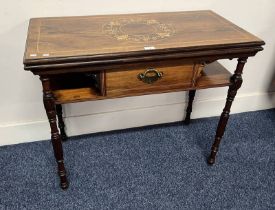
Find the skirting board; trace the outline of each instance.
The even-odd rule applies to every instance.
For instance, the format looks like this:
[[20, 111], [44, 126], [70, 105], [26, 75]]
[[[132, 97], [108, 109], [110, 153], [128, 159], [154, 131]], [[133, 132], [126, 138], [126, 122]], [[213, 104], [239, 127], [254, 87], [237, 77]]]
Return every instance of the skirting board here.
[[[184, 120], [186, 104], [182, 102], [140, 107], [132, 109], [113, 111], [101, 113], [94, 113], [87, 115], [73, 116], [65, 118], [65, 123], [67, 127], [67, 133], [69, 136], [76, 135], [121, 129], [172, 122]], [[48, 121], [40, 121], [0, 126], [0, 146], [21, 143], [36, 141], [50, 138], [50, 133]], [[269, 93], [245, 95], [241, 95], [237, 96], [233, 105], [231, 113], [237, 113], [275, 108], [275, 92]], [[198, 100], [194, 102], [192, 117], [193, 119], [198, 118], [216, 116], [220, 115], [225, 103], [225, 98], [218, 98], [220, 99], [202, 100]]]

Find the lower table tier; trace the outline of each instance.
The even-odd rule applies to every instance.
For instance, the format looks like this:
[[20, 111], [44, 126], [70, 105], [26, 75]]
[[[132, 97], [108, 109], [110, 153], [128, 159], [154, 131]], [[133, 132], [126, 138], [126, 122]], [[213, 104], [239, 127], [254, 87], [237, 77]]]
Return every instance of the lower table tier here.
[[[169, 92], [184, 91], [184, 90], [201, 89], [228, 86], [230, 85], [230, 81], [231, 73], [224, 67], [218, 62], [214, 62], [205, 66], [205, 67], [201, 73], [201, 75], [193, 86], [188, 85], [179, 87], [173, 87], [163, 90], [156, 90], [140, 92], [131, 94], [131, 96], [136, 96], [140, 95], [153, 94]], [[111, 98], [116, 98], [130, 96], [129, 94], [123, 94], [113, 96], [105, 95], [106, 96], [101, 95], [97, 89], [93, 87], [82, 87], [78, 88], [58, 89], [53, 91], [54, 96], [57, 104], [60, 104], [77, 102], [93, 100], [99, 100]]]

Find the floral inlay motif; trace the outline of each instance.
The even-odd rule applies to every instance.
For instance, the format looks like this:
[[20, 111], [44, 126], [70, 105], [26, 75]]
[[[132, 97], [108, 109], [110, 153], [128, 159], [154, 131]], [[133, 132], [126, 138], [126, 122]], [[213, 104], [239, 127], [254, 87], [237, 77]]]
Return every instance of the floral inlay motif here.
[[161, 23], [156, 20], [152, 19], [148, 20], [140, 19], [121, 19], [119, 20], [115, 20], [103, 25], [103, 32], [119, 40], [141, 41], [144, 42], [153, 41], [166, 38], [171, 36], [175, 34], [175, 31], [172, 26], [173, 25]]

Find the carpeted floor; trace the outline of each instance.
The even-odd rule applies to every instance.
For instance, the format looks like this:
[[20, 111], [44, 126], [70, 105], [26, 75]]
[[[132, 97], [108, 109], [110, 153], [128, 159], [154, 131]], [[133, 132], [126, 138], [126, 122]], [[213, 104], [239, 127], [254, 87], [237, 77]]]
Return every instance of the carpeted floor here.
[[206, 164], [206, 158], [209, 153], [218, 120], [218, 117], [194, 120], [188, 127], [177, 123], [111, 132], [74, 137], [64, 143], [65, 160], [71, 187], [66, 191], [62, 191], [59, 187], [59, 181], [56, 173], [56, 166], [53, 156], [50, 141], [45, 141], [0, 147], [0, 209], [65, 209], [177, 209], [237, 209], [260, 210], [275, 209], [275, 109], [269, 110], [232, 115], [229, 122], [220, 150], [216, 164], [211, 167]]

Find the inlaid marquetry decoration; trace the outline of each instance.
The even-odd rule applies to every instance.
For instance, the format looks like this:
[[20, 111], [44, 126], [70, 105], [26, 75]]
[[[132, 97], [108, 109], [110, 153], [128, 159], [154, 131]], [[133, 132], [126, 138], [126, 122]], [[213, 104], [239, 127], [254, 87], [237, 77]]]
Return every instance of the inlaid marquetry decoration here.
[[[64, 161], [62, 141], [67, 139], [62, 113], [62, 104], [100, 100], [183, 91], [189, 91], [188, 103], [184, 123], [189, 125], [191, 118], [192, 106], [196, 90], [229, 86], [226, 102], [217, 127], [215, 138], [208, 161], [211, 165], [215, 163], [217, 153], [229, 119], [231, 107], [238, 90], [242, 84], [242, 75], [244, 66], [248, 57], [254, 56], [263, 49], [264, 41], [240, 28], [212, 11], [171, 12], [136, 14], [108, 15], [65, 17], [34, 18], [30, 20], [24, 56], [24, 69], [40, 76], [43, 90], [43, 100], [51, 131], [51, 139], [59, 176], [61, 189], [67, 189], [69, 185]], [[238, 64], [233, 74], [216, 61], [223, 59], [233, 59], [238, 57]], [[41, 180], [40, 188], [53, 185], [46, 180]], [[88, 181], [94, 183], [96, 177]], [[71, 181], [78, 177], [70, 177]], [[183, 161], [182, 168], [186, 167]]]
[[118, 40], [127, 40], [141, 42], [145, 42], [158, 40], [166, 38], [174, 35], [175, 31], [172, 25], [168, 24], [161, 23], [156, 20], [152, 19], [148, 20], [140, 19], [122, 19], [118, 20], [115, 20], [103, 25], [103, 32], [113, 37]]

